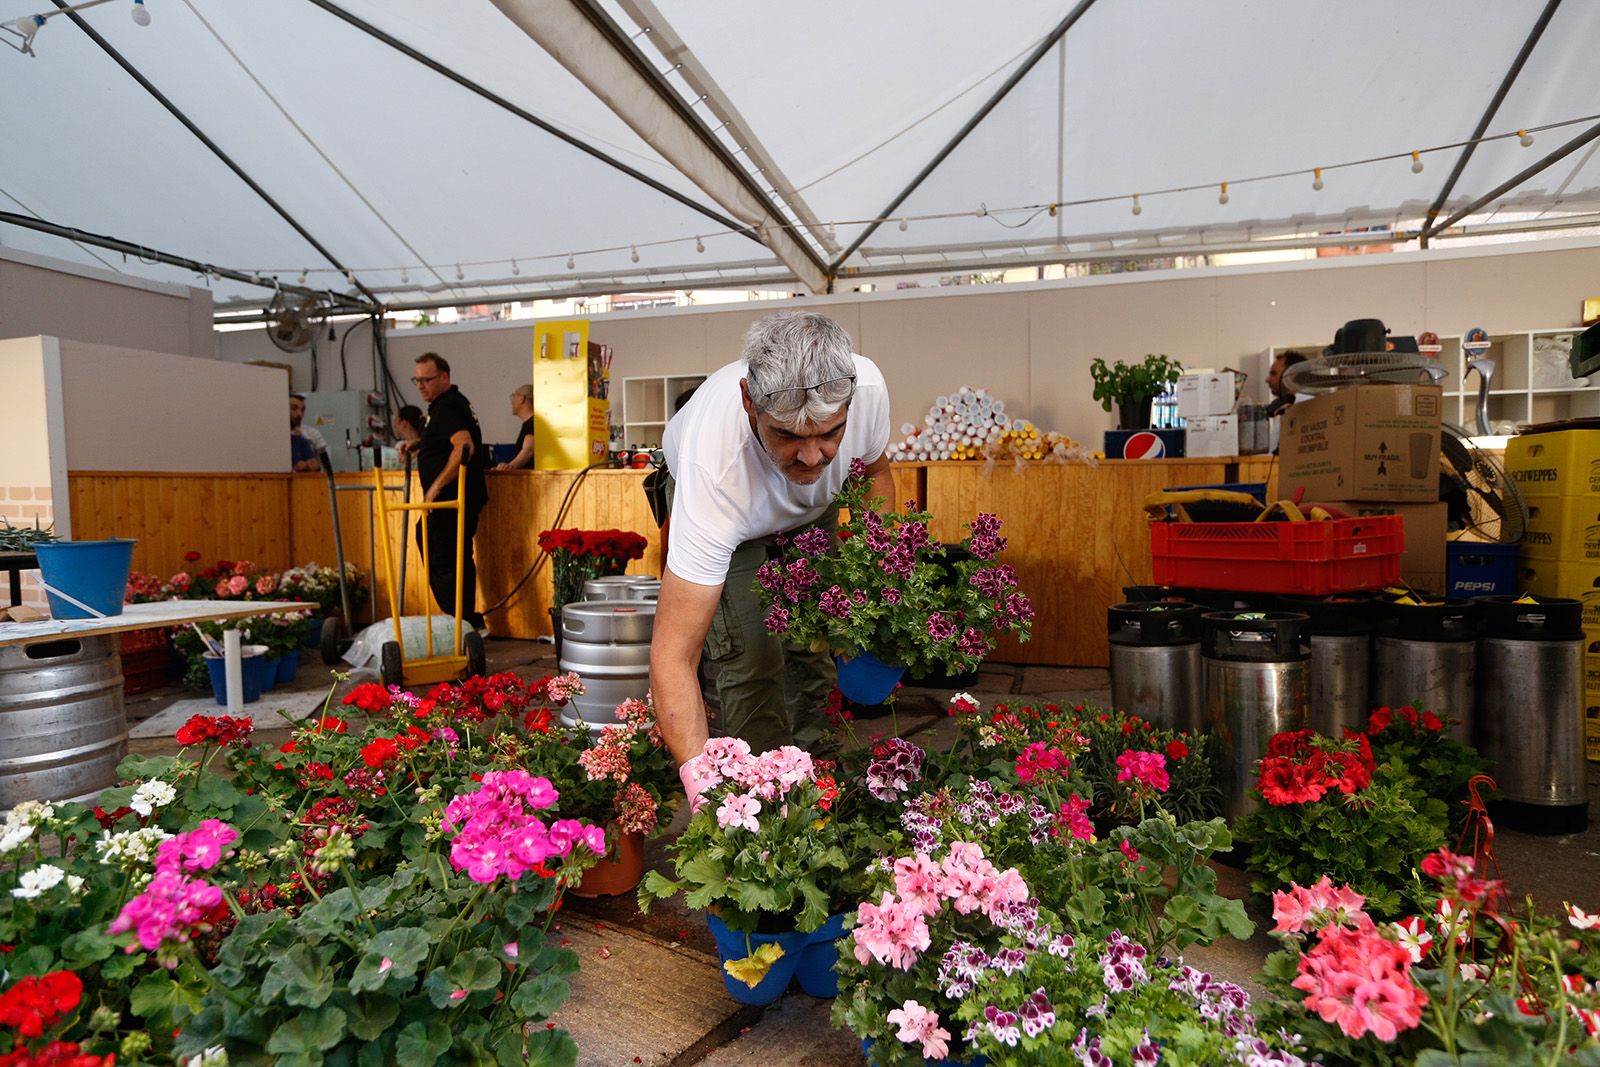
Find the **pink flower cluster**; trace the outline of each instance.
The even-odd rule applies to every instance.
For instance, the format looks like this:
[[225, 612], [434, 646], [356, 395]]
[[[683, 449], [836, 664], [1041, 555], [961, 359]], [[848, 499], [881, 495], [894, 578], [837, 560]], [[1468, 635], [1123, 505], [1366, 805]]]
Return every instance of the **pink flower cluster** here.
[[1065, 774], [1071, 765], [1071, 760], [1058, 748], [1048, 746], [1043, 742], [1033, 742], [1025, 747], [1015, 760], [1015, 772], [1020, 782], [1031, 783], [1042, 774], [1054, 772]]
[[1087, 812], [1091, 805], [1089, 799], [1072, 794], [1061, 806], [1056, 818], [1059, 828], [1067, 831], [1072, 839], [1088, 841], [1094, 837], [1095, 827]]
[[1117, 782], [1134, 782], [1133, 790], [1137, 793], [1148, 790], [1154, 793], [1165, 792], [1170, 785], [1165, 756], [1159, 753], [1129, 749], [1119, 755], [1115, 761], [1118, 767]]
[[1400, 1031], [1416, 1027], [1429, 998], [1410, 978], [1411, 956], [1408, 949], [1384, 936], [1364, 914], [1357, 925], [1330, 925], [1320, 930], [1318, 942], [1300, 961], [1300, 973], [1291, 984], [1306, 993], [1305, 1005], [1327, 1022], [1337, 1024], [1348, 1037], [1357, 1040], [1370, 1031], [1383, 1042], [1393, 1041]]
[[631, 772], [630, 750], [631, 740], [631, 728], [626, 726], [605, 726], [594, 746], [580, 753], [577, 759], [591, 781], [611, 779], [619, 783], [626, 782]]
[[1273, 892], [1273, 916], [1276, 922], [1273, 932], [1297, 935], [1332, 924], [1359, 923], [1367, 918], [1362, 908], [1366, 898], [1347, 887], [1334, 887], [1326, 874], [1309, 889], [1292, 882], [1290, 890]]
[[[238, 832], [220, 820], [206, 819], [193, 831], [181, 833], [162, 842], [158, 849], [154, 876], [144, 891], [126, 902], [106, 931], [112, 935], [134, 930], [140, 947], [154, 952], [166, 943], [184, 943], [193, 932], [209, 930], [205, 916], [223, 900], [221, 888], [190, 876], [186, 872], [210, 870], [223, 860], [228, 845], [239, 838]], [[132, 944], [126, 951], [138, 951]]]
[[889, 1023], [898, 1027], [896, 1035], [900, 1041], [909, 1044], [920, 1044], [923, 1056], [927, 1060], [934, 1061], [943, 1060], [948, 1056], [950, 1033], [939, 1026], [939, 1017], [935, 1011], [921, 1005], [914, 999], [907, 999], [901, 1007], [888, 1012], [886, 1018]]
[[658, 805], [647, 789], [635, 782], [630, 782], [619, 789], [612, 802], [617, 814], [615, 820], [618, 830], [623, 833], [649, 833], [658, 822]]
[[623, 701], [616, 709], [616, 715], [618, 719], [636, 731], [644, 731], [651, 745], [659, 747], [664, 743], [650, 697], [648, 693], [646, 699], [630, 698]]
[[586, 692], [583, 684], [576, 673], [568, 672], [548, 679], [545, 684], [548, 697], [551, 703], [557, 706], [564, 705], [575, 695], [580, 695]]
[[937, 914], [947, 900], [963, 916], [979, 910], [992, 921], [1005, 918], [1010, 905], [1029, 900], [1028, 887], [1014, 867], [1000, 873], [984, 856], [978, 844], [958, 841], [951, 844], [947, 855], [936, 864], [926, 852], [899, 858], [894, 865], [895, 891], [884, 891], [878, 904], [864, 903], [858, 909], [857, 925], [853, 933], [855, 955], [863, 965], [870, 959], [901, 970], [908, 970], [931, 942], [926, 919]]
[[[811, 756], [795, 746], [784, 746], [754, 756], [747, 742], [737, 737], [710, 738], [700, 754], [684, 764], [681, 771], [687, 782], [696, 785], [702, 798], [695, 803], [697, 810], [705, 799], [704, 792], [731, 781], [746, 793], [730, 792], [719, 809], [718, 822], [725, 828], [737, 823], [755, 832], [754, 817], [762, 808], [761, 801], [772, 802], [785, 795], [798, 784], [815, 782], [815, 772]], [[728, 804], [735, 799], [739, 802], [732, 808]], [[730, 812], [724, 822], [723, 810]], [[752, 809], [747, 801], [755, 801]]]
[[604, 829], [575, 820], [557, 820], [549, 825], [531, 813], [552, 806], [559, 796], [548, 779], [519, 770], [485, 772], [479, 790], [454, 797], [447, 805], [442, 827], [457, 830], [451, 846], [451, 861], [456, 870], [464, 870], [474, 882], [489, 883], [502, 876], [514, 881], [530, 870], [540, 869], [547, 858], [566, 858], [579, 843], [598, 857], [606, 851]]

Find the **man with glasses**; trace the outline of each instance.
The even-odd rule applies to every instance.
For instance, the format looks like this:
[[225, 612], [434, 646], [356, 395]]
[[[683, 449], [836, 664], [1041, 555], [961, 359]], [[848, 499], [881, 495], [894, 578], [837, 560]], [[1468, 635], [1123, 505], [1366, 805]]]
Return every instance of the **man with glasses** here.
[[[462, 615], [464, 624], [481, 631], [485, 622], [476, 607], [476, 573], [473, 544], [480, 513], [488, 500], [481, 428], [470, 403], [451, 382], [448, 361], [431, 351], [417, 358], [412, 380], [428, 407], [428, 418], [417, 443], [401, 446], [416, 454], [420, 482], [424, 489], [424, 502], [448, 501], [456, 498], [458, 471], [466, 465], [465, 542], [462, 554]], [[430, 587], [441, 610], [453, 614], [455, 610], [455, 570], [457, 517], [452, 511], [428, 511], [424, 520]]]
[[820, 313], [789, 311], [758, 320], [744, 338], [742, 359], [711, 374], [666, 428], [662, 445], [670, 475], [671, 538], [656, 615], [651, 655], [651, 680], [657, 713], [667, 744], [680, 765], [700, 753], [708, 737], [708, 723], [696, 671], [702, 654], [718, 663], [719, 733], [741, 737], [757, 752], [785, 744], [808, 746], [820, 737], [824, 706], [836, 672], [830, 657], [787, 645], [767, 632], [754, 580], [758, 566], [781, 551], [774, 534], [792, 534], [815, 524], [837, 525], [837, 512], [831, 506], [855, 459], [862, 459], [873, 482], [873, 494], [893, 502], [894, 490], [885, 449], [890, 435], [889, 401], [882, 373], [871, 361], [854, 353], [851, 339], [838, 323]]

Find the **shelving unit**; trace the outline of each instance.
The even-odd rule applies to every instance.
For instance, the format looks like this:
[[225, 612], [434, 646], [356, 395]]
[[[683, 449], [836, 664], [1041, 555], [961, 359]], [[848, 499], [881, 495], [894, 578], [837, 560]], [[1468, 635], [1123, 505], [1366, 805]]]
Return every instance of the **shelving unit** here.
[[631, 376], [622, 380], [623, 446], [630, 448], [658, 448], [666, 425], [678, 397], [704, 382], [706, 375]]
[[[1488, 416], [1492, 426], [1510, 422], [1517, 431], [1528, 424], [1571, 418], [1600, 416], [1600, 379], [1572, 379], [1566, 358], [1581, 327], [1489, 334], [1490, 346], [1484, 355], [1497, 363], [1488, 400]], [[1478, 387], [1477, 373], [1468, 368], [1469, 357], [1461, 348], [1461, 335], [1441, 336], [1439, 359], [1449, 373], [1442, 382], [1445, 420], [1475, 430]], [[1293, 350], [1309, 354], [1320, 353], [1323, 343], [1311, 345], [1281, 345], [1267, 349], [1267, 366], [1278, 352]]]

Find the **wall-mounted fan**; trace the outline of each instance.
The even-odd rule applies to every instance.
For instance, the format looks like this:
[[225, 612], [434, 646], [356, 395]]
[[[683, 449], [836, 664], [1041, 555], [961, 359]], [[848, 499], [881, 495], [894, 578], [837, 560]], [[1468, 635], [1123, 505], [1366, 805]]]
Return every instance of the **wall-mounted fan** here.
[[1512, 545], [1521, 540], [1526, 528], [1526, 507], [1516, 483], [1493, 456], [1476, 447], [1465, 429], [1449, 423], [1442, 423], [1441, 432], [1440, 495], [1448, 510], [1448, 527], [1451, 531], [1470, 530], [1482, 538]]
[[309, 294], [287, 293], [280, 289], [275, 292], [268, 308], [269, 321], [267, 335], [274, 345], [283, 351], [291, 353], [303, 351], [311, 346], [315, 335], [313, 320], [319, 312], [319, 304], [315, 296]]

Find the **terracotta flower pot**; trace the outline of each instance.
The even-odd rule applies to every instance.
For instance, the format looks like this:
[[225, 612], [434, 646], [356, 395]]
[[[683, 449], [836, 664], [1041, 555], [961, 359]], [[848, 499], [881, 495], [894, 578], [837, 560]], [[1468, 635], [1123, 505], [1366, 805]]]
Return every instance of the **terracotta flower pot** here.
[[644, 833], [619, 833], [611, 826], [607, 834], [616, 841], [615, 850], [602, 857], [596, 865], [585, 871], [578, 885], [567, 891], [574, 895], [587, 898], [618, 895], [633, 891], [642, 879], [644, 868]]

